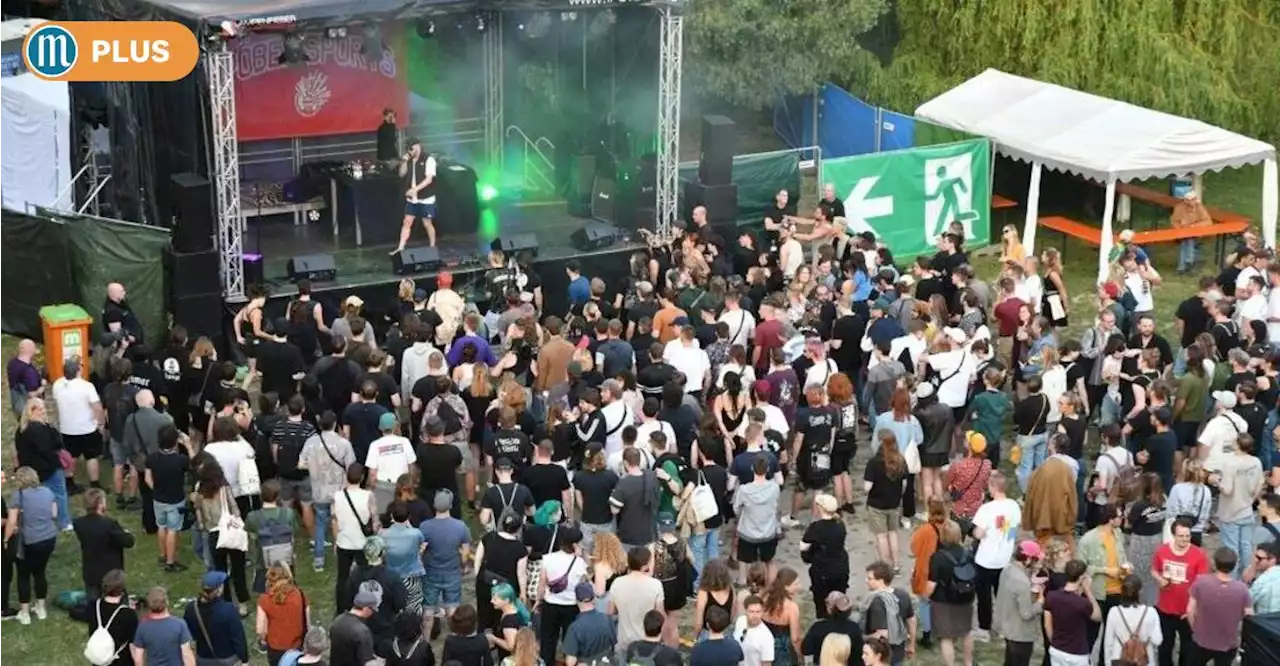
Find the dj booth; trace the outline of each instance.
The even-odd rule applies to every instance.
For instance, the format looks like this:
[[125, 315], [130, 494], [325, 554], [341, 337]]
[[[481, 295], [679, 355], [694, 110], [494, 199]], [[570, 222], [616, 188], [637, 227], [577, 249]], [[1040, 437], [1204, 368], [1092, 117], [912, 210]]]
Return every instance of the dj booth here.
[[[398, 242], [404, 214], [405, 187], [396, 167], [382, 163], [352, 162], [354, 163], [317, 165], [310, 169], [312, 177], [322, 176], [328, 180], [332, 229], [336, 239], [341, 228], [354, 227], [357, 246], [393, 245]], [[436, 194], [436, 216], [434, 223], [438, 237], [476, 233], [479, 225], [479, 203], [476, 172], [466, 165], [447, 161], [439, 161], [434, 186]]]

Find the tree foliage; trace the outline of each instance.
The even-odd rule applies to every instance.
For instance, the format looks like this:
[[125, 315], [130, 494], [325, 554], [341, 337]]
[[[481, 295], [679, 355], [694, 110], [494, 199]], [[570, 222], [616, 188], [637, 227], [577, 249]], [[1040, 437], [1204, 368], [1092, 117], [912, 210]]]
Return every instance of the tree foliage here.
[[858, 60], [862, 50], [854, 39], [875, 25], [886, 9], [888, 0], [695, 0], [691, 5], [685, 27], [686, 89], [708, 93], [730, 103], [756, 108], [772, 105], [782, 95], [808, 92], [825, 81], [841, 79]]
[[1280, 0], [962, 0], [900, 0], [895, 7], [901, 38], [887, 67], [864, 51], [837, 81], [858, 95], [885, 107], [909, 113], [923, 102], [989, 67], [1181, 115], [1192, 117], [1269, 141], [1280, 140]]

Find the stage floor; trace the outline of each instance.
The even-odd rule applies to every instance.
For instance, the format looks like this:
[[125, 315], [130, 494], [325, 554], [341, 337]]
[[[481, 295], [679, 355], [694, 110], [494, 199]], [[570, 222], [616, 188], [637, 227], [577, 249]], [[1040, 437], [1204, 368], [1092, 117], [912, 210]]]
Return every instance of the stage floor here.
[[[390, 252], [394, 244], [356, 246], [354, 226], [341, 227], [337, 238], [327, 218], [295, 226], [290, 215], [251, 219], [245, 238], [246, 254], [261, 254], [264, 258], [265, 281], [274, 298], [296, 293], [288, 277], [287, 264], [290, 257], [309, 254], [333, 254], [338, 272], [337, 281], [316, 283], [312, 287], [318, 292], [346, 289], [398, 282], [402, 277], [419, 278], [435, 276], [435, 272], [399, 276], [393, 273]], [[534, 233], [539, 244], [537, 263], [560, 261], [573, 257], [616, 252], [642, 247], [644, 243], [625, 238], [606, 249], [584, 254], [573, 246], [569, 237], [589, 220], [567, 215], [565, 202], [502, 205], [496, 210], [498, 236], [525, 233]], [[469, 272], [478, 274], [487, 268], [487, 255], [492, 238], [481, 237], [479, 230], [472, 234], [440, 235], [437, 243], [445, 268], [462, 277], [464, 285]], [[425, 233], [419, 223], [415, 227], [408, 246], [426, 245]]]

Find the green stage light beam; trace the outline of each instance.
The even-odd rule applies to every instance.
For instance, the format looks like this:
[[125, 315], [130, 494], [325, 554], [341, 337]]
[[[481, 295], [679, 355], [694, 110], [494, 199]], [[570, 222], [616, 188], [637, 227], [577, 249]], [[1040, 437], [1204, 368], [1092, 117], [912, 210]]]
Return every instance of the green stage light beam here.
[[479, 197], [481, 201], [488, 202], [497, 198], [498, 194], [497, 188], [488, 184], [481, 184], [479, 187]]

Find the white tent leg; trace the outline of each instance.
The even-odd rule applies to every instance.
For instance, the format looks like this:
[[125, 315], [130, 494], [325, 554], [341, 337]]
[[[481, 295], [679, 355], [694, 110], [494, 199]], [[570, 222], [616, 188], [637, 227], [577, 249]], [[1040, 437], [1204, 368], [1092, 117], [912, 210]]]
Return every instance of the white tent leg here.
[[1113, 244], [1113, 217], [1115, 210], [1115, 194], [1116, 184], [1115, 180], [1109, 180], [1106, 186], [1104, 213], [1101, 234], [1100, 252], [1098, 262], [1097, 284], [1101, 284], [1108, 279], [1109, 271], [1109, 258]]
[[1131, 198], [1125, 194], [1121, 194], [1118, 199], [1116, 217], [1117, 221], [1127, 226], [1131, 218]]
[[1277, 218], [1280, 207], [1280, 174], [1277, 169], [1277, 162], [1275, 158], [1265, 160], [1264, 165], [1262, 196], [1262, 229], [1266, 247], [1271, 248], [1276, 248], [1277, 224]]
[[1038, 221], [1038, 207], [1040, 195], [1042, 164], [1038, 162], [1033, 162], [1026, 206], [1023, 235], [1022, 240], [1027, 256], [1034, 256], [1035, 246], [1035, 239]]
[[1204, 192], [1203, 174], [1194, 174], [1192, 178], [1192, 189], [1199, 199], [1203, 200]]

